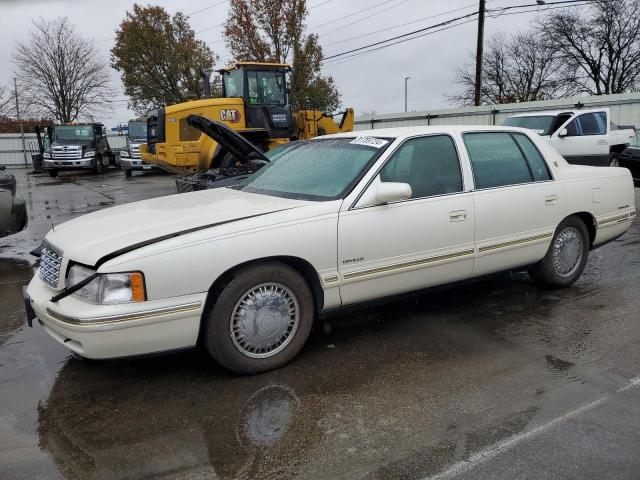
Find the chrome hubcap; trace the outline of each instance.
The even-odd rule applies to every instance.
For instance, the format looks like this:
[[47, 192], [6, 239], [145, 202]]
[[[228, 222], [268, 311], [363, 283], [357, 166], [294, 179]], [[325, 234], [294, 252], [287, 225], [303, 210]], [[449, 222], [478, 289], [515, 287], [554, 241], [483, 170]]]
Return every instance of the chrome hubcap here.
[[237, 303], [231, 315], [230, 332], [233, 343], [240, 352], [247, 356], [254, 358], [266, 358], [275, 355], [286, 347], [294, 337], [299, 323], [299, 307], [297, 299], [291, 290], [285, 286], [277, 283], [264, 283], [251, 288], [245, 293]]
[[553, 248], [553, 265], [557, 274], [563, 277], [568, 277], [574, 274], [579, 267], [583, 252], [583, 245], [580, 232], [573, 227], [569, 227], [561, 231], [554, 241]]

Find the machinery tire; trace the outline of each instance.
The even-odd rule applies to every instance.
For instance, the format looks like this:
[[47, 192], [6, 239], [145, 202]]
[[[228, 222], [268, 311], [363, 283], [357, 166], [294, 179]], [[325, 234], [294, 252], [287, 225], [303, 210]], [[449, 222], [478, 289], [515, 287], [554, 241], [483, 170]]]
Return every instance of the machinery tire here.
[[269, 262], [249, 266], [236, 272], [221, 289], [214, 293], [217, 297], [215, 303], [209, 305], [203, 314], [203, 342], [210, 355], [224, 367], [239, 374], [255, 374], [282, 367], [296, 356], [307, 340], [314, 320], [314, 303], [311, 291], [305, 280], [296, 270], [281, 262]]
[[48, 173], [50, 177], [54, 177], [54, 178], [58, 176], [58, 170], [48, 170]]
[[130, 169], [125, 169], [124, 171], [125, 177], [130, 178], [132, 175], [132, 170]]
[[543, 259], [528, 269], [529, 275], [540, 286], [546, 288], [563, 288], [571, 286], [581, 275], [586, 265], [590, 246], [589, 235], [585, 223], [578, 216], [570, 216], [563, 220], [556, 229], [547, 253]]

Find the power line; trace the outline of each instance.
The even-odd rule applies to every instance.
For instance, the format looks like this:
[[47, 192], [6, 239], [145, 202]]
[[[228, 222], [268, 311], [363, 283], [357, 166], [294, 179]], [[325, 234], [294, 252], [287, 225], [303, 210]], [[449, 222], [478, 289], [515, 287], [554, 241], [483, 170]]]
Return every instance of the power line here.
[[309, 7], [309, 10], [316, 8], [317, 8], [326, 4], [330, 3], [335, 0], [326, 0], [322, 2], [315, 5]]
[[310, 29], [314, 30], [341, 20], [352, 17], [360, 13], [377, 8], [377, 7], [394, 1], [396, 0], [386, 0], [373, 5], [368, 7], [364, 9], [359, 10], [350, 14], [346, 15], [340, 17], [313, 27]]
[[185, 14], [186, 16], [190, 16], [210, 9], [228, 2], [227, 1], [229, 0], [221, 0], [223, 1], [216, 2], [206, 7]]
[[[402, 0], [398, 3], [383, 9], [356, 20], [352, 21], [348, 23], [349, 26], [363, 21], [386, 11], [390, 9], [395, 8], [410, 0]], [[334, 28], [334, 29], [323, 32], [322, 35], [327, 35], [342, 29], [346, 26], [342, 24], [342, 26]]]
[[[355, 36], [329, 43], [324, 43], [323, 47], [347, 42], [352, 40], [369, 36], [386, 31], [392, 30], [413, 24], [423, 22], [423, 21], [443, 16], [448, 14], [453, 13], [473, 7], [478, 5], [474, 3], [466, 6], [444, 12], [438, 14], [432, 15], [408, 22], [403, 23], [371, 32]], [[494, 0], [487, 0], [492, 1]]]
[[[325, 61], [341, 57], [353, 53], [389, 43], [403, 38], [403, 41], [390, 44], [385, 46], [389, 46], [411, 40], [415, 38], [420, 38], [420, 35], [412, 37], [414, 35], [448, 25], [459, 20], [467, 19], [476, 16], [478, 12], [472, 13], [449, 19], [442, 22], [419, 29], [403, 34], [356, 48], [325, 57]], [[561, 0], [554, 2], [549, 2], [545, 5], [556, 5], [563, 4], [562, 8], [570, 6], [566, 4], [576, 4], [580, 1], [580, 5], [585, 5], [598, 0]], [[539, 6], [539, 4], [525, 4], [508, 7], [501, 7], [502, 11], [526, 7]]]

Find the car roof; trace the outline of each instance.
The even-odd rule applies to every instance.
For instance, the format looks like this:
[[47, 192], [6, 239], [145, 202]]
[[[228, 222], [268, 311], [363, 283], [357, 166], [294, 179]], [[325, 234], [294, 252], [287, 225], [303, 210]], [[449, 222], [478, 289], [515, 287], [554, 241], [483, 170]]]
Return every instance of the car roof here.
[[572, 114], [578, 113], [601, 112], [607, 110], [606, 108], [594, 109], [580, 109], [577, 108], [573, 109], [549, 110], [541, 111], [526, 112], [510, 115], [506, 118], [522, 117], [537, 116], [553, 115], [557, 115], [565, 113]]
[[516, 131], [526, 133], [530, 133], [531, 131], [523, 128], [507, 126], [473, 125], [440, 125], [436, 126], [422, 126], [400, 127], [373, 129], [341, 133], [317, 137], [314, 139], [339, 138], [374, 137], [381, 138], [405, 138], [419, 135], [440, 134], [448, 134], [452, 135], [469, 132], [480, 131]]

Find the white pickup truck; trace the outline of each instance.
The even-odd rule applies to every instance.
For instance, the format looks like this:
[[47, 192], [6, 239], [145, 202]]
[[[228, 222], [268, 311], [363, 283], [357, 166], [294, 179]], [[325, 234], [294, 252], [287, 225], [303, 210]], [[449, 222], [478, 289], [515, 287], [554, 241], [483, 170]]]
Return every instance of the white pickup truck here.
[[502, 124], [506, 126], [519, 127], [531, 129], [550, 141], [552, 145], [569, 163], [596, 166], [619, 166], [619, 154], [635, 140], [636, 133], [634, 128], [620, 128], [611, 122], [609, 109], [573, 110], [564, 110], [524, 113], [509, 117]]

